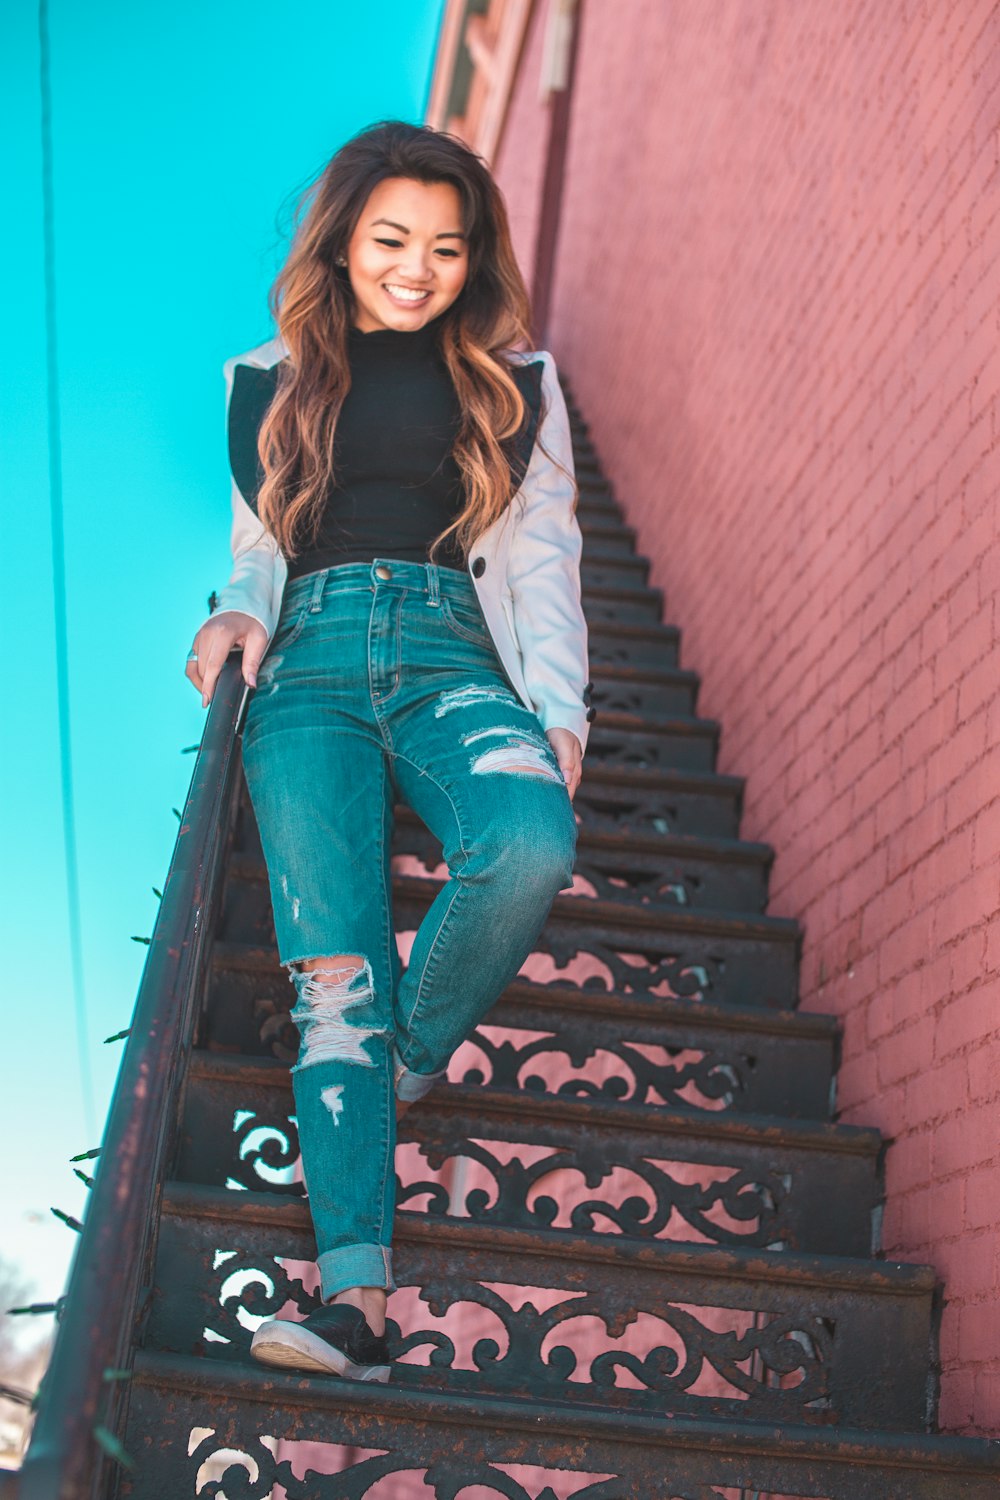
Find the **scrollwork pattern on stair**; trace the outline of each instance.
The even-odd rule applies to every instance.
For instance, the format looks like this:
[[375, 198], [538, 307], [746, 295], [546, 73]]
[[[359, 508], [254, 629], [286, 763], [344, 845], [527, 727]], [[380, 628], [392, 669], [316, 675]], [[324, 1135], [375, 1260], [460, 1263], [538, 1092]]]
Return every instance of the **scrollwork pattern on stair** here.
[[685, 909], [698, 902], [699, 877], [696, 872], [680, 872], [674, 876], [666, 875], [660, 870], [623, 870], [614, 866], [606, 872], [599, 866], [598, 857], [578, 856], [575, 868], [577, 880], [590, 886], [590, 891], [578, 889], [575, 893], [580, 899], [615, 900], [627, 905], [646, 906], [666, 906]]
[[[397, 1451], [353, 1458], [353, 1450], [347, 1449], [348, 1466], [335, 1473], [321, 1473], [312, 1467], [318, 1445], [282, 1439], [280, 1460], [272, 1449], [278, 1445], [273, 1438], [245, 1435], [223, 1443], [213, 1430], [201, 1438], [190, 1457], [191, 1497], [239, 1496], [241, 1500], [267, 1500], [277, 1485], [298, 1500], [362, 1500], [377, 1485], [381, 1500], [389, 1500], [390, 1491], [379, 1483], [388, 1477], [407, 1475], [422, 1482], [418, 1492], [429, 1500], [455, 1500], [470, 1488], [501, 1500], [558, 1500], [554, 1487], [526, 1488], [513, 1476], [487, 1462], [449, 1459], [426, 1464]], [[630, 1482], [614, 1476], [594, 1480], [584, 1474], [582, 1488], [566, 1489], [568, 1470], [560, 1469], [558, 1494], [569, 1500], [636, 1500]], [[669, 1496], [673, 1500], [721, 1500], [721, 1491], [702, 1487]], [[303, 1458], [297, 1462], [291, 1455], [301, 1448]]]
[[[673, 1176], [665, 1165], [633, 1157], [626, 1146], [613, 1150], [555, 1150], [527, 1166], [515, 1157], [505, 1160], [491, 1152], [489, 1141], [423, 1138], [421, 1153], [430, 1168], [441, 1171], [448, 1162], [471, 1161], [483, 1167], [497, 1187], [491, 1201], [483, 1187], [474, 1187], [457, 1203], [441, 1181], [397, 1181], [397, 1207], [427, 1194], [423, 1214], [459, 1216], [527, 1228], [564, 1227], [587, 1233], [609, 1233], [609, 1225], [628, 1237], [702, 1239], [712, 1244], [769, 1247], [783, 1240], [787, 1232], [783, 1209], [789, 1190], [788, 1178], [764, 1168], [752, 1172], [675, 1162]], [[618, 1172], [638, 1190], [616, 1202], [612, 1192], [580, 1198], [572, 1178], [580, 1179], [593, 1192]], [[533, 1192], [557, 1171], [570, 1175], [559, 1182], [558, 1197]], [[700, 1167], [699, 1175], [715, 1176], [709, 1183], [684, 1181], [685, 1168], [692, 1173]]]
[[[595, 1145], [582, 1140], [569, 1147], [551, 1146], [527, 1164], [498, 1143], [452, 1129], [446, 1134], [421, 1129], [413, 1154], [397, 1160], [396, 1206], [403, 1210], [423, 1199], [417, 1211], [430, 1217], [459, 1217], [523, 1228], [564, 1227], [586, 1233], [619, 1233], [635, 1238], [695, 1239], [715, 1244], [773, 1248], [796, 1238], [788, 1211], [792, 1184], [789, 1175], [764, 1166], [744, 1170], [715, 1162], [667, 1161], [639, 1156], [628, 1141]], [[239, 1111], [234, 1129], [235, 1149], [227, 1186], [301, 1197], [305, 1186], [292, 1178], [298, 1150], [295, 1121], [286, 1114], [269, 1121], [259, 1112]], [[448, 1184], [463, 1180], [471, 1163], [477, 1168], [475, 1185], [466, 1192]], [[289, 1180], [278, 1181], [275, 1164], [281, 1163]], [[553, 1195], [540, 1191], [549, 1182], [559, 1187]], [[420, 1176], [423, 1166], [436, 1175]]]
[[[559, 1034], [541, 1032], [528, 1039], [489, 1035], [505, 1029], [492, 1023], [478, 1027], [469, 1040], [481, 1054], [486, 1067], [469, 1066], [451, 1078], [454, 1083], [481, 1084], [565, 1097], [626, 1101], [633, 1104], [658, 1103], [670, 1108], [699, 1108], [709, 1110], [728, 1108], [746, 1089], [746, 1073], [754, 1064], [750, 1053], [724, 1055], [717, 1051], [657, 1047], [665, 1056], [661, 1059], [648, 1057], [641, 1049], [655, 1050], [651, 1044], [630, 1045], [628, 1041], [602, 1037], [600, 1041], [568, 1030]], [[586, 1077], [586, 1068], [601, 1055], [620, 1064], [622, 1070], [594, 1079]], [[553, 1066], [564, 1060], [581, 1075], [552, 1084]], [[546, 1064], [537, 1072], [527, 1071], [535, 1058]]]
[[[504, 1283], [486, 1283], [455, 1268], [440, 1274], [421, 1268], [421, 1251], [414, 1251], [409, 1274], [401, 1267], [386, 1315], [395, 1385], [460, 1392], [549, 1398], [661, 1414], [740, 1415], [744, 1418], [773, 1421], [823, 1419], [830, 1415], [829, 1376], [835, 1331], [834, 1321], [803, 1309], [776, 1313], [659, 1300], [648, 1311], [637, 1307], [614, 1268], [592, 1268], [586, 1285], [545, 1290], [540, 1311], [526, 1294], [504, 1296]], [[225, 1252], [203, 1291], [205, 1310], [214, 1306], [203, 1351], [228, 1358], [247, 1349], [255, 1321], [295, 1307], [304, 1316], [317, 1302], [278, 1257], [247, 1247]], [[405, 1327], [393, 1318], [393, 1299], [410, 1290]], [[455, 1343], [464, 1325], [479, 1334], [469, 1351]], [[422, 1323], [421, 1303], [435, 1321]]]
[[582, 958], [594, 971], [578, 980], [578, 988], [585, 991], [615, 992], [626, 995], [647, 994], [701, 1001], [709, 999], [720, 986], [725, 963], [723, 959], [705, 952], [705, 944], [695, 937], [670, 935], [671, 952], [657, 951], [665, 946], [661, 938], [656, 946], [639, 934], [632, 935], [629, 948], [616, 948], [601, 932], [565, 931], [552, 926], [544, 929], [536, 940], [534, 952], [549, 955], [560, 974]]
[[[616, 767], [673, 772], [679, 768], [677, 739], [669, 734], [649, 732], [639, 723], [626, 729], [619, 729], [597, 722], [588, 740], [587, 755], [590, 761]], [[704, 757], [693, 763], [700, 769], [710, 769]]]
[[611, 788], [583, 779], [574, 799], [574, 804], [588, 831], [643, 835], [652, 834], [687, 833], [689, 821], [678, 797], [659, 790], [646, 792], [617, 787]]

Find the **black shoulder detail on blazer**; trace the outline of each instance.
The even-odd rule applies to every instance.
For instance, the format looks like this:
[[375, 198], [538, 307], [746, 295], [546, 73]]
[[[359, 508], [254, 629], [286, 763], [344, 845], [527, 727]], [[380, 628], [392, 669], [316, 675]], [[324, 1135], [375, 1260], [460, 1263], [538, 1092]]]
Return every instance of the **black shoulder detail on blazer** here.
[[526, 419], [518, 433], [505, 441], [504, 448], [512, 473], [512, 494], [516, 493], [523, 483], [532, 456], [541, 415], [543, 363], [540, 359], [529, 363], [512, 367], [510, 372], [526, 403], [527, 408]]
[[269, 368], [238, 364], [235, 368], [228, 415], [228, 441], [230, 468], [235, 482], [251, 510], [257, 515], [257, 497], [264, 478], [263, 466], [259, 460], [257, 445], [260, 428], [276, 392], [280, 362]]
[[[228, 415], [228, 441], [230, 468], [238, 488], [252, 511], [257, 515], [257, 498], [264, 476], [257, 445], [260, 428], [276, 392], [281, 360], [269, 368], [239, 364], [235, 366]], [[543, 362], [539, 360], [511, 367], [511, 374], [526, 403], [526, 418], [521, 429], [503, 444], [511, 470], [513, 495], [522, 486], [531, 459], [541, 416]]]

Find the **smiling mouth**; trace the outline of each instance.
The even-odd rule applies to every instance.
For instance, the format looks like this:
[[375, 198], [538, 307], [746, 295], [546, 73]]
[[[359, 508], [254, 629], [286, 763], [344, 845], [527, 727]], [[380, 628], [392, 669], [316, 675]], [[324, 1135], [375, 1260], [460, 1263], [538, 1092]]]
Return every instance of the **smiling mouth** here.
[[422, 290], [406, 288], [395, 284], [385, 283], [383, 288], [392, 299], [398, 303], [415, 306], [424, 304], [431, 294], [430, 288]]

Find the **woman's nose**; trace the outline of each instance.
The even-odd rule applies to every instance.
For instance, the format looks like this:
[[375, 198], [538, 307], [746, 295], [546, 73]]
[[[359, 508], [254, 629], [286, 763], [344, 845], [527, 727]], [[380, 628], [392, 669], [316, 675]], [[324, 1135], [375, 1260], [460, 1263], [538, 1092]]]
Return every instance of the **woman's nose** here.
[[403, 262], [399, 263], [399, 274], [401, 278], [405, 278], [409, 284], [415, 285], [427, 282], [432, 279], [434, 263], [420, 255], [416, 254], [409, 257]]

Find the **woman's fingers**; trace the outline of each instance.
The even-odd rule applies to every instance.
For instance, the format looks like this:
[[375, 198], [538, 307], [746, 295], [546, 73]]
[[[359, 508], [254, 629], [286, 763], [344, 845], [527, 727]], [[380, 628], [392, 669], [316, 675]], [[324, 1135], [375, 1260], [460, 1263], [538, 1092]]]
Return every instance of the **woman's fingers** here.
[[[202, 680], [197, 656], [188, 658], [185, 664], [185, 674], [192, 683], [195, 688], [200, 692]], [[192, 646], [192, 650], [196, 649]]]
[[575, 794], [582, 774], [582, 752], [579, 739], [572, 731], [560, 727], [556, 727], [545, 731], [563, 774], [571, 802]]
[[232, 647], [227, 642], [226, 636], [220, 633], [214, 633], [210, 639], [202, 669], [202, 682], [201, 686], [203, 707], [207, 707], [212, 698], [220, 671]]
[[185, 674], [202, 696], [203, 706], [207, 706], [214, 694], [215, 686], [222, 668], [231, 651], [238, 647], [243, 646], [243, 675], [249, 685], [256, 686], [256, 674], [267, 646], [268, 638], [264, 626], [253, 617], [237, 611], [225, 611], [222, 618], [210, 620], [198, 631], [191, 649], [196, 653], [185, 662]]
[[242, 669], [244, 678], [248, 685], [256, 687], [258, 670], [268, 642], [268, 638], [263, 625], [256, 621], [247, 629], [243, 652]]

